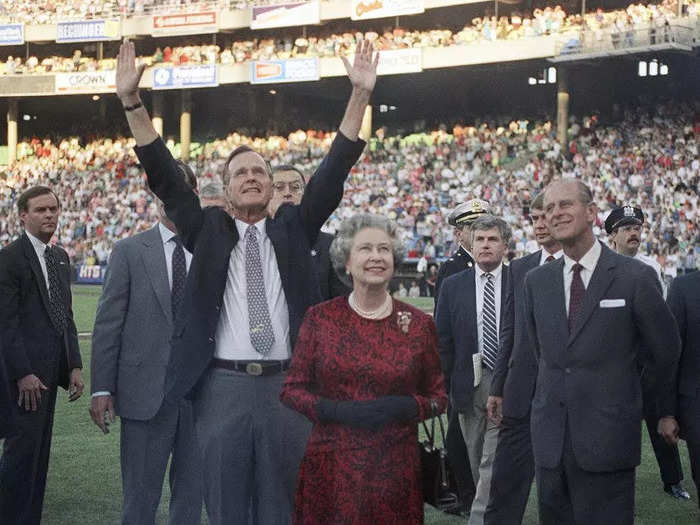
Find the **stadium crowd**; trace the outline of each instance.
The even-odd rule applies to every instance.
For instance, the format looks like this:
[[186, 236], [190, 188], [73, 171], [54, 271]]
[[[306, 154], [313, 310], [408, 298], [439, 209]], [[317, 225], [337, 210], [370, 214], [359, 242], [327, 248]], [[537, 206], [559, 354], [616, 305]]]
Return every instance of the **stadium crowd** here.
[[[162, 64], [184, 65], [193, 64], [218, 64], [226, 65], [256, 60], [286, 59], [300, 57], [329, 57], [352, 54], [359, 39], [372, 40], [378, 50], [456, 46], [499, 40], [513, 40], [555, 34], [566, 35], [585, 30], [592, 32], [597, 40], [608, 38], [619, 41], [619, 35], [630, 31], [664, 27], [678, 19], [677, 4], [671, 0], [666, 0], [659, 4], [632, 4], [625, 10], [604, 11], [599, 9], [584, 15], [568, 13], [559, 5], [535, 9], [529, 17], [516, 12], [508, 16], [490, 16], [476, 17], [457, 31], [443, 28], [428, 30], [415, 30], [397, 27], [377, 31], [357, 32], [335, 32], [318, 28], [298, 36], [249, 38], [225, 44], [191, 45], [158, 47], [152, 55], [139, 57], [141, 61], [151, 66]], [[78, 49], [70, 57], [30, 55], [26, 60], [16, 56], [8, 56], [0, 68], [4, 74], [30, 74], [34, 73], [114, 70], [116, 66], [115, 58], [98, 59], [92, 56], [86, 56]], [[696, 23], [698, 15], [698, 3], [685, 1], [681, 17], [691, 25]]]
[[[670, 277], [697, 264], [694, 253], [700, 244], [698, 208], [698, 181], [700, 177], [700, 131], [699, 108], [671, 102], [649, 108], [628, 110], [616, 124], [601, 124], [595, 116], [571, 120], [568, 152], [557, 143], [550, 122], [512, 121], [506, 125], [457, 126], [402, 137], [384, 136], [384, 129], [378, 129], [364, 157], [351, 172], [343, 201], [326, 226], [333, 232], [344, 218], [362, 212], [382, 214], [398, 222], [411, 257], [433, 261], [449, 255], [454, 248], [452, 234], [445, 219], [456, 204], [477, 197], [491, 202], [496, 212], [514, 226], [512, 253], [516, 256], [534, 250], [533, 230], [520, 219], [528, 213], [529, 200], [537, 188], [557, 174], [580, 178], [592, 187], [601, 209], [595, 232], [604, 239], [603, 220], [611, 208], [624, 202], [637, 202], [648, 214], [642, 235], [644, 252], [656, 258]], [[143, 230], [156, 221], [157, 213], [132, 150], [133, 142], [126, 138], [99, 139], [84, 144], [74, 137], [56, 141], [34, 138], [19, 144], [18, 161], [0, 180], [0, 246], [8, 243], [21, 232], [14, 201], [25, 188], [49, 179], [63, 204], [58, 237], [75, 263], [105, 264], [114, 241]], [[217, 180], [228, 151], [244, 143], [267, 155], [273, 165], [294, 164], [311, 173], [330, 146], [333, 135], [316, 130], [297, 131], [289, 135], [252, 138], [238, 133], [195, 147], [196, 159], [192, 163], [204, 186]]]

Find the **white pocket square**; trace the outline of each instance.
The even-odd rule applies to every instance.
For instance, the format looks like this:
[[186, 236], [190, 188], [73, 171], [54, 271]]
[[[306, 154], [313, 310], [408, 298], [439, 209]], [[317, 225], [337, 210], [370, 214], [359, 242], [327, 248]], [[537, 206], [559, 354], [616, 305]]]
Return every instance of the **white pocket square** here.
[[625, 299], [602, 299], [599, 304], [601, 308], [613, 308], [624, 307], [626, 304]]

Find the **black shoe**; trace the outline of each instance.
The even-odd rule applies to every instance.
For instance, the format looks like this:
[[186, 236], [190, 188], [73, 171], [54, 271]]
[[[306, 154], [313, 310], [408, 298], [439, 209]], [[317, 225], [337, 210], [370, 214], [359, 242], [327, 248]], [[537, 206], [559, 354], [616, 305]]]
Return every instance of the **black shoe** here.
[[690, 495], [679, 482], [678, 484], [668, 485], [664, 486], [664, 491], [674, 498], [682, 500], [689, 500], [691, 499]]

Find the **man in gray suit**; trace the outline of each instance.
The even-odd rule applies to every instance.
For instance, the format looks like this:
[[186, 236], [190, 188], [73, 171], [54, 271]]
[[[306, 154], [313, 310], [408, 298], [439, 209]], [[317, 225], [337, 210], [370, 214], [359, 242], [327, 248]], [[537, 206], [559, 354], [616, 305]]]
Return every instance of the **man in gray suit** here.
[[[194, 434], [191, 402], [184, 399], [177, 404], [163, 403], [174, 322], [182, 308], [186, 276], [192, 257], [183, 247], [173, 223], [168, 219], [160, 204], [160, 222], [151, 229], [117, 243], [113, 249], [97, 311], [92, 344], [91, 384], [92, 396], [90, 412], [94, 422], [106, 433], [117, 412], [121, 419], [121, 466], [124, 497], [122, 523], [130, 525], [153, 525], [159, 502], [167, 463], [171, 455], [170, 482], [171, 494], [169, 524], [199, 524], [201, 520], [202, 496], [201, 476]], [[179, 167], [189, 185], [196, 190], [197, 179], [189, 167], [180, 162]]]
[[677, 441], [678, 427], [675, 417], [674, 380], [680, 352], [680, 339], [671, 313], [663, 298], [652, 268], [636, 260], [616, 254], [595, 239], [592, 229], [598, 211], [588, 187], [579, 181], [556, 181], [546, 189], [544, 206], [548, 227], [553, 237], [563, 246], [564, 258], [531, 270], [525, 278], [524, 315], [530, 340], [538, 360], [538, 375], [531, 410], [531, 430], [536, 469], [541, 524], [632, 525], [634, 518], [634, 491], [635, 469], [641, 458], [642, 397], [638, 362], [648, 364], [658, 381], [656, 395], [660, 413], [659, 431], [669, 443]]

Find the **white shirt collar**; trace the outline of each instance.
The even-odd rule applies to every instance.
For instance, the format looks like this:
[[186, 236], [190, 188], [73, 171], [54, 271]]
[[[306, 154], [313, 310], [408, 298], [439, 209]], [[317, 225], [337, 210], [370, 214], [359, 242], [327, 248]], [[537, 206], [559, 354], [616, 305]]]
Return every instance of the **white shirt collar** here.
[[602, 250], [601, 246], [599, 241], [595, 240], [592, 247], [589, 250], [579, 261], [575, 261], [565, 254], [564, 255], [564, 260], [565, 272], [570, 272], [575, 264], [578, 262], [586, 271], [593, 272], [596, 266]]
[[481, 278], [484, 274], [489, 273], [494, 276], [494, 279], [498, 279], [500, 276], [502, 272], [503, 265], [504, 264], [500, 263], [497, 268], [489, 272], [486, 272], [481, 269], [478, 264], [475, 264], [476, 274], [477, 278]]
[[40, 240], [27, 231], [25, 231], [37, 254], [41, 254], [43, 256], [48, 243], [45, 243]]
[[[243, 239], [250, 224], [249, 224], [238, 219], [235, 219], [235, 223], [239, 234], [239, 238]], [[254, 224], [259, 234], [263, 237], [260, 237], [264, 239], [266, 235], [265, 225], [267, 218], [264, 218]]]
[[545, 248], [541, 248], [541, 250], [540, 265], [544, 264], [549, 256], [551, 255], [556, 260], [557, 260], [563, 256], [563, 250], [561, 249], [554, 253], [549, 253]]
[[160, 234], [163, 244], [165, 244], [172, 240], [178, 233], [172, 231], [160, 222], [158, 224]]

